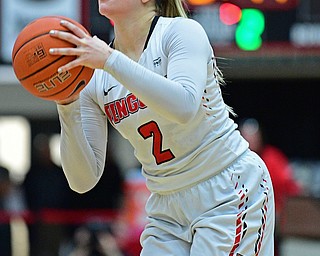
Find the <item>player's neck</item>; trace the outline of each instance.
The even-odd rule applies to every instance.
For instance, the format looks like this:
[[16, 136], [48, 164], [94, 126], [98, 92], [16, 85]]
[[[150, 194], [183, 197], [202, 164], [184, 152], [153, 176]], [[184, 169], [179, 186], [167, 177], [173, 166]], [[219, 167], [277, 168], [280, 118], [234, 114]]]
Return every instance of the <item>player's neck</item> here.
[[142, 51], [143, 53], [145, 43], [150, 29], [151, 24], [155, 14], [150, 13], [136, 19], [132, 19], [115, 24], [115, 35], [114, 48], [122, 52], [131, 58], [136, 61], [140, 58]]

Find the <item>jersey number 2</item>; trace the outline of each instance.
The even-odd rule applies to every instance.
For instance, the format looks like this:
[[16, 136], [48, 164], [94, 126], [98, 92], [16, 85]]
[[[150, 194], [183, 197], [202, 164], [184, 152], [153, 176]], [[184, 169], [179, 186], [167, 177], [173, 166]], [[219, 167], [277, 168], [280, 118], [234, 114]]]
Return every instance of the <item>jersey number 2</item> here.
[[173, 154], [170, 149], [168, 149], [162, 150], [162, 146], [163, 138], [162, 134], [156, 122], [152, 121], [149, 122], [139, 127], [138, 130], [139, 133], [145, 140], [152, 137], [153, 139], [153, 144], [152, 153], [155, 158], [157, 164], [159, 165], [165, 162], [167, 162], [175, 158]]

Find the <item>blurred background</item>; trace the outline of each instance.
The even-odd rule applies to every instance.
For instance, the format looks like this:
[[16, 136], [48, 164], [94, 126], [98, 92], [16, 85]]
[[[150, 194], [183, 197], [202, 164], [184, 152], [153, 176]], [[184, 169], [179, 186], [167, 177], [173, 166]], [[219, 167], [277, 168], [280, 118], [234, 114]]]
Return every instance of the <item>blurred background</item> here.
[[[131, 146], [110, 127], [109, 153], [105, 172], [99, 184], [90, 192], [79, 196], [70, 190], [61, 170], [59, 152], [59, 136], [60, 128], [55, 103], [35, 98], [23, 89], [15, 77], [11, 64], [11, 53], [15, 39], [24, 26], [36, 18], [47, 15], [64, 15], [80, 22], [92, 33], [109, 43], [113, 38], [112, 22], [99, 15], [96, 0], [0, 0], [0, 167], [0, 256], [132, 255], [139, 255], [139, 236], [145, 222], [144, 203], [148, 194], [139, 171], [140, 166], [133, 154]], [[219, 65], [227, 84], [222, 88], [226, 102], [233, 107], [238, 116], [234, 118], [240, 130], [250, 143], [250, 147], [264, 158], [271, 172], [275, 185], [277, 208], [276, 255], [320, 255], [320, 101], [318, 96], [320, 80], [320, 0], [187, 0], [191, 17], [203, 25], [214, 48]], [[98, 254], [89, 253], [95, 250]]]

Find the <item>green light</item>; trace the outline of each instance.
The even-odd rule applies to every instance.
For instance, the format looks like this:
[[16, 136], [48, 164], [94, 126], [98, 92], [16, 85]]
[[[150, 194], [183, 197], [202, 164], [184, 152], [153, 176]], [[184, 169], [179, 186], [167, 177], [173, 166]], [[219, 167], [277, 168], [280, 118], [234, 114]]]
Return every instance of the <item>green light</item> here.
[[243, 50], [249, 51], [253, 51], [256, 50], [260, 48], [262, 44], [262, 41], [261, 36], [253, 31], [249, 31], [245, 28], [241, 27], [243, 28], [238, 27], [236, 31], [236, 42], [239, 48]]
[[253, 51], [259, 49], [262, 44], [262, 40], [261, 36], [264, 31], [265, 27], [265, 19], [263, 14], [260, 10], [254, 9], [242, 9], [242, 16], [236, 31], [235, 37], [237, 45], [241, 49], [249, 51]]

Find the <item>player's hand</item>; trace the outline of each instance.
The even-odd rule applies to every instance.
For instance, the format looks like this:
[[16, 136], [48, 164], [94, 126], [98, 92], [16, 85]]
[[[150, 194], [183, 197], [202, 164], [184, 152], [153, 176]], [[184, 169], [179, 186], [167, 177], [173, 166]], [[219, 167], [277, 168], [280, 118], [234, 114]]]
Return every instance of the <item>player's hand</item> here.
[[107, 59], [110, 55], [112, 53], [113, 49], [106, 44], [106, 43], [95, 36], [93, 37], [89, 35], [84, 31], [80, 28], [68, 21], [62, 19], [61, 25], [67, 28], [70, 32], [54, 30], [50, 31], [50, 36], [58, 38], [64, 40], [77, 46], [73, 48], [51, 48], [49, 52], [53, 55], [59, 55], [76, 56], [76, 59], [63, 66], [58, 69], [58, 72], [64, 72], [78, 66], [86, 66], [93, 69], [103, 69], [105, 63]]
[[68, 98], [63, 100], [59, 100], [55, 101], [56, 104], [63, 105], [67, 105], [79, 99], [79, 93], [74, 95], [73, 95]]

